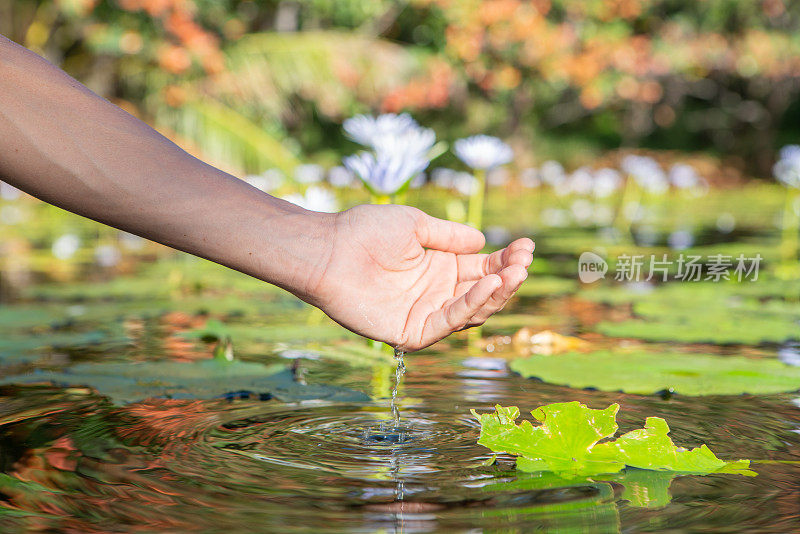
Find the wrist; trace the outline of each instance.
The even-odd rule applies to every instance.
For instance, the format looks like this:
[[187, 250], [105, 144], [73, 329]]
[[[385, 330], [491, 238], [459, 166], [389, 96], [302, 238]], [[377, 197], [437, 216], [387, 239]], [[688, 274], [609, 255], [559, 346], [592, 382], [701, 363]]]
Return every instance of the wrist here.
[[[193, 196], [185, 201], [195, 206], [177, 210], [185, 216], [175, 217], [178, 227], [170, 229], [168, 238], [161, 241], [168, 245], [208, 259], [283, 288], [302, 299], [312, 303], [315, 279], [319, 279], [330, 254], [335, 214], [309, 211], [291, 203], [271, 196], [226, 174], [221, 181], [218, 175], [210, 188], [197, 187]], [[204, 208], [197, 209], [199, 202]]]
[[281, 199], [269, 197], [270, 210], [262, 220], [260, 232], [263, 245], [259, 254], [255, 256], [256, 277], [285, 289], [305, 301], [315, 305], [320, 305], [319, 289], [332, 253], [335, 224], [337, 214], [309, 211]]

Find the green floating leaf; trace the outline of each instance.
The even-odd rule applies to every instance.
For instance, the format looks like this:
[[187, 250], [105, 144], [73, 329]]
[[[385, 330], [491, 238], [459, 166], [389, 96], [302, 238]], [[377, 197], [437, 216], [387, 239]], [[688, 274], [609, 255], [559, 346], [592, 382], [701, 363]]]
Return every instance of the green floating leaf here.
[[495, 452], [508, 453], [517, 456], [517, 469], [526, 472], [550, 472], [572, 476], [588, 476], [606, 473], [617, 473], [627, 466], [642, 469], [694, 474], [731, 473], [755, 475], [747, 469], [749, 461], [729, 463], [719, 459], [705, 445], [691, 450], [676, 447], [668, 436], [669, 428], [663, 418], [649, 417], [644, 428], [626, 433], [613, 441], [599, 441], [613, 437], [617, 430], [616, 415], [619, 407], [616, 403], [603, 410], [592, 409], [576, 401], [542, 406], [532, 411], [531, 415], [542, 424], [535, 427], [528, 421], [516, 424], [519, 413], [518, 408], [497, 406], [495, 412], [485, 415], [471, 410], [482, 426], [478, 443]]
[[[637, 318], [619, 322], [603, 321], [596, 326], [597, 330], [607, 336], [642, 339], [654, 341], [705, 342], [721, 344], [758, 344], [766, 342], [779, 343], [787, 340], [800, 338], [800, 303], [777, 300], [763, 302], [753, 297], [758, 296], [759, 281], [738, 283], [670, 283], [646, 293], [632, 291], [617, 287], [607, 287], [581, 292], [582, 298], [614, 304], [633, 303], [632, 311]], [[765, 284], [774, 292], [775, 284]]]
[[758, 394], [770, 394], [800, 390], [800, 368], [787, 365], [776, 359], [759, 359], [731, 356], [718, 356], [703, 354], [648, 352], [630, 352], [598, 351], [590, 353], [568, 353], [556, 356], [537, 355], [512, 361], [509, 365], [512, 370], [527, 378], [536, 377], [548, 383], [576, 388], [592, 388], [605, 391], [622, 391], [629, 393], [649, 395], [662, 391], [671, 391], [688, 396]]
[[518, 290], [516, 294], [522, 297], [540, 297], [567, 294], [572, 293], [577, 289], [578, 285], [574, 279], [561, 278], [553, 276], [538, 276], [534, 275], [524, 282]]
[[[698, 303], [695, 310], [682, 313], [666, 312], [661, 317], [644, 320], [632, 320], [620, 322], [602, 322], [598, 324], [597, 331], [609, 337], [632, 338], [653, 341], [693, 343], [738, 344], [756, 345], [767, 342], [779, 343], [800, 337], [800, 331], [796, 317], [759, 316], [753, 310], [738, 314], [730, 310], [706, 308]], [[696, 309], [704, 309], [702, 314], [697, 313]], [[637, 312], [636, 305], [633, 310]]]
[[0, 378], [0, 384], [24, 384], [48, 382], [58, 386], [88, 386], [109, 397], [117, 404], [136, 402], [152, 397], [183, 398], [214, 398], [239, 395], [244, 392], [288, 402], [317, 399], [353, 402], [369, 401], [369, 397], [362, 393], [345, 388], [323, 385], [306, 385], [295, 382], [293, 373], [280, 364], [266, 366], [261, 364], [217, 358], [194, 363], [164, 362], [120, 363], [91, 363], [79, 364], [60, 372], [41, 372]]

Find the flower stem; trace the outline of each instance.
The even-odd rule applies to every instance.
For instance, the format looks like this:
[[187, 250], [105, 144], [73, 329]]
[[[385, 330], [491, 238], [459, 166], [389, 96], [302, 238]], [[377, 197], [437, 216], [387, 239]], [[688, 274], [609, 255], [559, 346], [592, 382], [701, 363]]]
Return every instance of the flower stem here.
[[626, 243], [632, 241], [632, 230], [633, 220], [629, 219], [626, 211], [630, 205], [638, 204], [642, 195], [632, 176], [628, 175], [625, 180], [625, 184], [615, 217], [614, 226], [617, 231], [619, 239]]
[[372, 196], [371, 200], [373, 204], [384, 205], [393, 203], [392, 202], [392, 198], [388, 195], [372, 195]]
[[[477, 190], [470, 196], [469, 201], [467, 219], [466, 223], [481, 231], [482, 225], [483, 208], [486, 189], [486, 171], [482, 169], [475, 169], [475, 177], [478, 181]], [[480, 326], [472, 328], [468, 333], [468, 345], [474, 348], [478, 346], [478, 342], [482, 337], [482, 328]]]
[[794, 189], [787, 191], [786, 201], [784, 209], [781, 248], [781, 257], [784, 268], [788, 270], [794, 268], [798, 260], [798, 247], [800, 244], [798, 234], [800, 230], [800, 215], [795, 208], [800, 198], [800, 190]]
[[470, 196], [467, 217], [467, 223], [472, 226], [480, 230], [482, 226], [483, 207], [486, 187], [486, 171], [482, 169], [475, 169], [475, 177], [478, 182], [477, 190]]

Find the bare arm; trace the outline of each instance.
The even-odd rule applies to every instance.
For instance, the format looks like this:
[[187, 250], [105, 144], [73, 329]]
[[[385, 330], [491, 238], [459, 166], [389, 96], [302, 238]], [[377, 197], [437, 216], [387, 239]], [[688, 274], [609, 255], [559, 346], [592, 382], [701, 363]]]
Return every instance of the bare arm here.
[[324, 214], [308, 211], [268, 195], [231, 176], [196, 159], [140, 121], [95, 94], [40, 57], [0, 36], [0, 178], [43, 200], [73, 212], [227, 266], [282, 287], [317, 306], [350, 330], [411, 350], [426, 346], [462, 327], [480, 323], [503, 306], [524, 279], [532, 257], [533, 243], [524, 239], [491, 256], [477, 254], [484, 245], [483, 235], [474, 229], [430, 217], [410, 207], [359, 207], [340, 214]]
[[[0, 178], [43, 200], [73, 212], [187, 252], [198, 255], [291, 289], [302, 289], [291, 274], [314, 267], [308, 254], [294, 254], [298, 238], [312, 248], [316, 232], [322, 232], [328, 223], [322, 215], [311, 225], [304, 222], [297, 235], [292, 235], [293, 221], [308, 218], [311, 214], [287, 202], [273, 198], [191, 156], [145, 124], [95, 94], [35, 54], [0, 36], [0, 125]], [[279, 219], [285, 232], [275, 233]], [[264, 247], [268, 235], [270, 247]]]

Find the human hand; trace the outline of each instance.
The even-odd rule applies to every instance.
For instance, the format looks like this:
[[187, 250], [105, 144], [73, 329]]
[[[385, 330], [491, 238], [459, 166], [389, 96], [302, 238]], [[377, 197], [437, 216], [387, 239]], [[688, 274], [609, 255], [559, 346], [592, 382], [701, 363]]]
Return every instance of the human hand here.
[[333, 319], [348, 329], [370, 338], [385, 342], [401, 350], [412, 351], [426, 347], [458, 330], [482, 324], [490, 316], [502, 308], [527, 277], [527, 269], [533, 258], [534, 243], [528, 238], [516, 240], [503, 250], [490, 254], [479, 254], [485, 243], [484, 234], [467, 226], [434, 218], [417, 209], [404, 206], [384, 206], [364, 205], [334, 215], [327, 258], [309, 276], [305, 298], [322, 309]]

